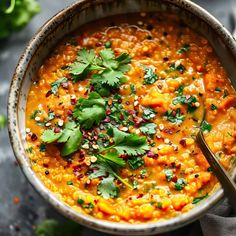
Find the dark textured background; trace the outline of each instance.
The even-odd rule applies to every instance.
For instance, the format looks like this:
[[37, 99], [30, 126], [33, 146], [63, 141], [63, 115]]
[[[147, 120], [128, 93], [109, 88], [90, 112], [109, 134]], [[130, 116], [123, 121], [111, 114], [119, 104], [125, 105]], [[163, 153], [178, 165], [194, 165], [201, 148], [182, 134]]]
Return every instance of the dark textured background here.
[[[55, 211], [41, 198], [29, 184], [17, 166], [16, 167], [14, 156], [11, 149], [6, 128], [0, 131], [0, 236], [33, 236], [34, 234], [33, 227], [47, 218], [54, 218], [63, 221], [66, 220]], [[20, 55], [26, 44], [32, 36], [44, 22], [52, 16], [59, 10], [72, 3], [72, 0], [39, 0], [42, 7], [42, 12], [34, 18], [31, 22], [25, 29], [18, 33], [13, 34], [10, 38], [4, 41], [0, 41], [0, 114], [6, 114], [7, 96], [11, 77]], [[215, 16], [230, 30], [232, 30], [232, 26], [230, 20], [230, 13], [236, 6], [236, 0], [194, 0], [200, 5], [207, 9]], [[198, 229], [198, 224], [197, 222], [189, 226], [169, 234], [167, 235], [169, 236], [185, 235], [184, 236], [190, 235], [190, 230], [194, 228]], [[93, 236], [105, 235], [105, 234], [86, 229], [83, 229], [82, 235]], [[16, 196], [20, 199], [18, 204], [14, 203], [14, 198], [17, 202]], [[198, 235], [202, 235], [200, 231]]]

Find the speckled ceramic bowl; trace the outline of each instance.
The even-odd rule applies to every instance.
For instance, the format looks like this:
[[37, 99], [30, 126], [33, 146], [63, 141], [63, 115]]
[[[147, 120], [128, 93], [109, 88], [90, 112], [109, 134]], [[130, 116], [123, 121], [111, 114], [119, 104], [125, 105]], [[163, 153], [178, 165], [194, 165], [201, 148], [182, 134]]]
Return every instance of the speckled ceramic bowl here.
[[121, 13], [160, 11], [165, 11], [179, 15], [185, 23], [205, 36], [210, 42], [214, 48], [232, 81], [233, 86], [236, 87], [236, 80], [233, 75], [236, 75], [236, 45], [234, 39], [226, 29], [212, 16], [208, 12], [191, 2], [186, 0], [98, 0], [94, 1], [90, 0], [80, 0], [71, 6], [60, 12], [47, 22], [30, 41], [19, 61], [12, 80], [9, 96], [8, 105], [9, 132], [12, 145], [16, 157], [26, 177], [39, 193], [59, 211], [64, 215], [73, 220], [88, 227], [101, 231], [115, 234], [126, 235], [148, 235], [170, 231], [190, 223], [199, 218], [203, 215], [223, 197], [223, 193], [222, 189], [218, 187], [211, 196], [201, 202], [193, 209], [188, 212], [174, 218], [157, 222], [138, 224], [130, 224], [110, 222], [93, 218], [89, 216], [78, 213], [54, 196], [43, 184], [32, 170], [26, 150], [25, 133], [25, 110], [26, 100], [32, 78], [39, 68], [42, 62], [47, 56], [50, 51], [57, 43], [60, 39], [80, 26], [86, 23], [106, 16], [110, 16]]

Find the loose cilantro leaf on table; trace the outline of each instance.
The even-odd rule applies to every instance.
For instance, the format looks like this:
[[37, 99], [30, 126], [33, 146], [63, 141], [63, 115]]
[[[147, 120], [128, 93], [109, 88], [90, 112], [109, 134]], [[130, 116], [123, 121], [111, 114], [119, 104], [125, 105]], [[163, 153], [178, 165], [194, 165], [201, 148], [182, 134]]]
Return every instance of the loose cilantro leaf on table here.
[[144, 85], [149, 84], [153, 84], [158, 80], [158, 76], [156, 75], [154, 70], [150, 67], [146, 67], [144, 73], [145, 73], [143, 83]]
[[167, 181], [170, 182], [172, 180], [173, 176], [173, 171], [170, 169], [165, 169], [164, 171]]
[[183, 104], [187, 105], [188, 109], [188, 112], [193, 112], [198, 108], [195, 105], [196, 101], [197, 103], [197, 98], [194, 96], [179, 96], [175, 98], [174, 99], [172, 103], [175, 105], [178, 104]]
[[166, 119], [172, 123], [177, 124], [182, 124], [183, 120], [184, 122], [185, 116], [181, 115], [181, 112], [179, 108], [176, 111], [170, 110], [166, 112], [164, 116], [166, 117]]
[[157, 113], [157, 112], [152, 109], [153, 108], [146, 107], [144, 109], [143, 107], [143, 112], [142, 116], [145, 120], [149, 120], [153, 118], [154, 118]]
[[212, 128], [212, 126], [213, 125], [209, 124], [205, 119], [201, 124], [200, 128], [203, 132], [206, 131], [210, 132]]
[[61, 84], [67, 82], [68, 80], [68, 79], [64, 77], [62, 78], [61, 78], [52, 83], [51, 84], [51, 92], [55, 95], [56, 95]]
[[156, 131], [157, 125], [154, 123], [145, 123], [147, 124], [143, 124], [140, 128], [140, 131], [143, 133], [148, 135], [152, 137], [155, 133], [156, 135]]
[[192, 204], [197, 204], [198, 203], [205, 198], [208, 197], [208, 192], [206, 195], [199, 197], [194, 198]]
[[95, 92], [91, 92], [89, 95], [88, 99], [82, 98], [78, 101], [74, 110], [73, 113], [74, 118], [79, 122], [84, 129], [90, 129], [94, 124], [97, 125], [101, 122], [101, 120], [105, 118], [105, 101], [99, 94]]

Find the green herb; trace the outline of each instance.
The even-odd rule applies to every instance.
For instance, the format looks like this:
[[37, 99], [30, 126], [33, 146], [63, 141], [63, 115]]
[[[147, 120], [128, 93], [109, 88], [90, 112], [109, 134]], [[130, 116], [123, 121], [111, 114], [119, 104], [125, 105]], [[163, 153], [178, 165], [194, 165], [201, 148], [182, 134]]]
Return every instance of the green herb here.
[[131, 157], [129, 158], [128, 159], [128, 163], [132, 170], [133, 168], [133, 170], [137, 169], [143, 165], [144, 165], [144, 161], [142, 157]]
[[213, 168], [212, 167], [208, 167], [207, 170], [209, 172], [213, 172]]
[[104, 43], [105, 48], [111, 48], [112, 43], [109, 41], [108, 41]]
[[178, 89], [177, 89], [179, 96], [182, 96], [183, 95], [184, 85], [180, 85]]
[[157, 112], [153, 110], [154, 109], [147, 107], [145, 107], [143, 108], [143, 112], [142, 116], [145, 120], [149, 120], [153, 118], [154, 118], [157, 113]]
[[208, 197], [208, 192], [206, 195], [199, 197], [194, 198], [192, 203], [195, 204], [199, 203], [200, 201], [207, 197]]
[[165, 169], [164, 171], [167, 181], [170, 182], [172, 180], [173, 176], [173, 171], [170, 169]]
[[216, 106], [213, 104], [211, 104], [211, 110], [213, 110], [213, 111], [218, 109], [217, 106]]
[[40, 152], [45, 152], [46, 151], [45, 144], [41, 143], [39, 147]]
[[26, 150], [28, 153], [32, 153], [33, 152], [33, 148], [31, 147], [30, 147]]
[[145, 85], [148, 84], [153, 84], [158, 80], [158, 76], [155, 74], [154, 70], [150, 67], [146, 67], [144, 73], [145, 73], [144, 76], [143, 84]]
[[31, 19], [31, 18], [41, 10], [40, 7], [39, 3], [35, 0], [1, 0], [0, 3], [0, 15], [1, 19], [0, 24], [0, 39], [6, 38], [14, 31], [18, 31], [22, 29]]
[[84, 204], [84, 200], [80, 198], [78, 198], [77, 202], [79, 203], [77, 204], [83, 205]]
[[157, 125], [154, 123], [147, 123], [145, 124], [144, 124], [139, 128], [141, 132], [148, 135], [152, 137], [155, 133], [156, 135], [156, 131]]
[[158, 202], [157, 205], [158, 208], [161, 209], [163, 204], [161, 203], [163, 202]]
[[79, 236], [81, 235], [81, 226], [78, 224], [72, 221], [62, 221], [65, 223], [62, 223], [56, 220], [52, 219], [47, 219], [45, 220], [36, 226], [35, 235], [38, 236], [70, 236], [74, 235]]
[[49, 112], [48, 115], [48, 121], [50, 121], [54, 119], [55, 117], [55, 113], [53, 112]]
[[175, 189], [178, 190], [182, 190], [184, 185], [188, 184], [187, 183], [187, 181], [183, 178], [179, 178], [175, 184]]
[[134, 84], [130, 84], [130, 87], [131, 93], [135, 95], [136, 93], [136, 88]]
[[197, 98], [194, 96], [186, 97], [188, 96], [179, 96], [175, 98], [174, 99], [172, 103], [175, 105], [178, 104], [186, 104], [188, 108], [188, 112], [193, 112], [198, 108], [195, 105], [196, 101], [197, 103]]
[[99, 94], [95, 92], [91, 92], [89, 95], [88, 99], [83, 98], [79, 99], [73, 112], [73, 115], [75, 119], [79, 122], [84, 129], [90, 129], [94, 124], [97, 125], [101, 122], [101, 120], [105, 118], [105, 101]]
[[138, 183], [135, 179], [133, 182], [133, 188], [136, 189], [138, 188]]
[[144, 178], [145, 177], [147, 173], [147, 169], [142, 169], [140, 172], [141, 177]]
[[178, 51], [179, 54], [182, 54], [189, 51], [190, 47], [190, 45], [188, 44], [184, 44]]
[[221, 92], [221, 90], [218, 86], [217, 88], [216, 86], [215, 91], [220, 92]]
[[109, 177], [103, 179], [99, 185], [98, 188], [98, 193], [101, 194], [102, 197], [106, 199], [111, 198], [117, 197], [118, 195], [118, 189], [114, 183], [114, 178], [113, 176], [109, 176]]
[[50, 129], [46, 130], [45, 130], [41, 136], [42, 141], [46, 143], [51, 143], [57, 140], [62, 136], [62, 132], [56, 133], [52, 130]]
[[164, 117], [169, 121], [172, 123], [177, 124], [182, 124], [183, 120], [184, 122], [185, 116], [181, 115], [181, 112], [179, 107], [176, 111], [174, 111], [170, 110], [165, 113]]
[[82, 206], [84, 208], [88, 208], [89, 209], [94, 208], [94, 205], [91, 203], [85, 204], [83, 199], [79, 198], [78, 197], [77, 203], [78, 201], [78, 204]]
[[171, 70], [180, 72], [181, 74], [187, 69], [181, 64], [177, 66], [174, 65], [176, 64], [171, 64], [169, 67]]
[[51, 84], [51, 92], [55, 95], [56, 95], [61, 84], [67, 82], [68, 80], [68, 79], [64, 77], [62, 78], [61, 78], [52, 83]]
[[229, 94], [227, 90], [224, 90], [223, 98], [226, 98]]
[[73, 185], [73, 182], [72, 181], [68, 181], [67, 184], [68, 185]]
[[208, 123], [208, 122], [204, 120], [201, 124], [200, 128], [202, 131], [206, 131], [210, 132], [212, 128], [212, 125]]
[[7, 122], [6, 116], [1, 114], [0, 115], [0, 129], [2, 129], [6, 126]]
[[36, 115], [41, 112], [39, 110], [35, 110], [30, 116], [30, 119], [35, 119]]

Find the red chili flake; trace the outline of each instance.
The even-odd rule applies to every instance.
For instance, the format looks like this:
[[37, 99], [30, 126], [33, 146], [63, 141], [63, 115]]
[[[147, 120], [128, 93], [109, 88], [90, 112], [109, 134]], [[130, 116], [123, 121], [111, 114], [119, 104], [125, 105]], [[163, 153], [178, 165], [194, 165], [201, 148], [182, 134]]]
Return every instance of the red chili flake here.
[[83, 150], [79, 150], [79, 152], [80, 158], [86, 157], [85, 156], [85, 151]]
[[191, 95], [186, 95], [186, 99], [189, 100], [191, 97]]
[[120, 185], [122, 183], [118, 178], [117, 180], [117, 184]]
[[159, 84], [156, 86], [160, 89], [162, 89], [163, 86], [160, 84]]
[[104, 44], [100, 42], [96, 42], [96, 47], [100, 47]]
[[147, 157], [154, 157], [155, 155], [156, 154], [152, 151], [148, 151], [147, 153]]
[[46, 168], [48, 168], [48, 164], [43, 163], [45, 164], [42, 165]]
[[181, 139], [179, 143], [184, 147], [186, 147], [187, 146], [186, 141], [185, 139]]
[[106, 115], [110, 115], [112, 111], [109, 109], [110, 110], [106, 110]]
[[76, 105], [76, 98], [71, 98], [71, 105]]
[[130, 102], [128, 101], [125, 102], [126, 105], [130, 105]]
[[105, 123], [109, 123], [110, 121], [110, 117], [106, 117], [104, 120]]
[[48, 97], [51, 95], [52, 95], [52, 91], [50, 89], [46, 94], [45, 96]]
[[68, 82], [63, 82], [61, 85], [63, 89], [68, 89], [69, 87], [69, 86]]
[[172, 181], [176, 183], [178, 178], [177, 177], [175, 174], [172, 179]]
[[98, 199], [95, 199], [94, 202], [96, 205], [98, 203]]
[[178, 163], [175, 167], [178, 169], [182, 168], [181, 167], [181, 163]]
[[94, 37], [98, 39], [101, 39], [102, 35], [101, 33], [94, 33], [93, 36]]
[[37, 138], [36, 134], [32, 133], [31, 135], [31, 139], [32, 141], [36, 141], [37, 139]]
[[17, 196], [16, 195], [13, 199], [13, 203], [15, 204], [19, 204], [20, 202], [20, 198]]
[[70, 116], [72, 116], [73, 113], [71, 109], [69, 109], [68, 111], [67, 109], [67, 114]]
[[90, 92], [92, 92], [96, 90], [94, 86], [91, 86], [90, 88]]
[[122, 114], [121, 113], [119, 118], [122, 120], [124, 120], [124, 115]]
[[79, 180], [85, 176], [82, 174], [81, 174], [77, 176], [78, 181]]
[[176, 115], [176, 111], [172, 111], [172, 116], [175, 117]]
[[163, 60], [167, 62], [169, 59], [168, 57], [164, 57]]
[[131, 114], [136, 114], [136, 111], [134, 110], [128, 110], [128, 113]]
[[73, 166], [73, 173], [76, 174], [82, 170], [82, 166], [80, 165], [75, 165], [77, 166]]
[[54, 132], [55, 133], [59, 133], [61, 130], [61, 128], [57, 127], [55, 127]]
[[139, 199], [137, 198], [142, 198], [144, 194], [140, 193], [141, 194], [138, 194], [136, 198]]
[[163, 131], [164, 133], [173, 134], [173, 132], [171, 128], [164, 128]]
[[49, 175], [49, 171], [47, 169], [45, 172], [45, 175]]
[[84, 94], [85, 95], [87, 95], [89, 91], [90, 90], [86, 90]]
[[120, 158], [126, 159], [124, 158], [128, 158], [128, 154], [124, 153], [126, 154], [122, 154], [121, 153]]

